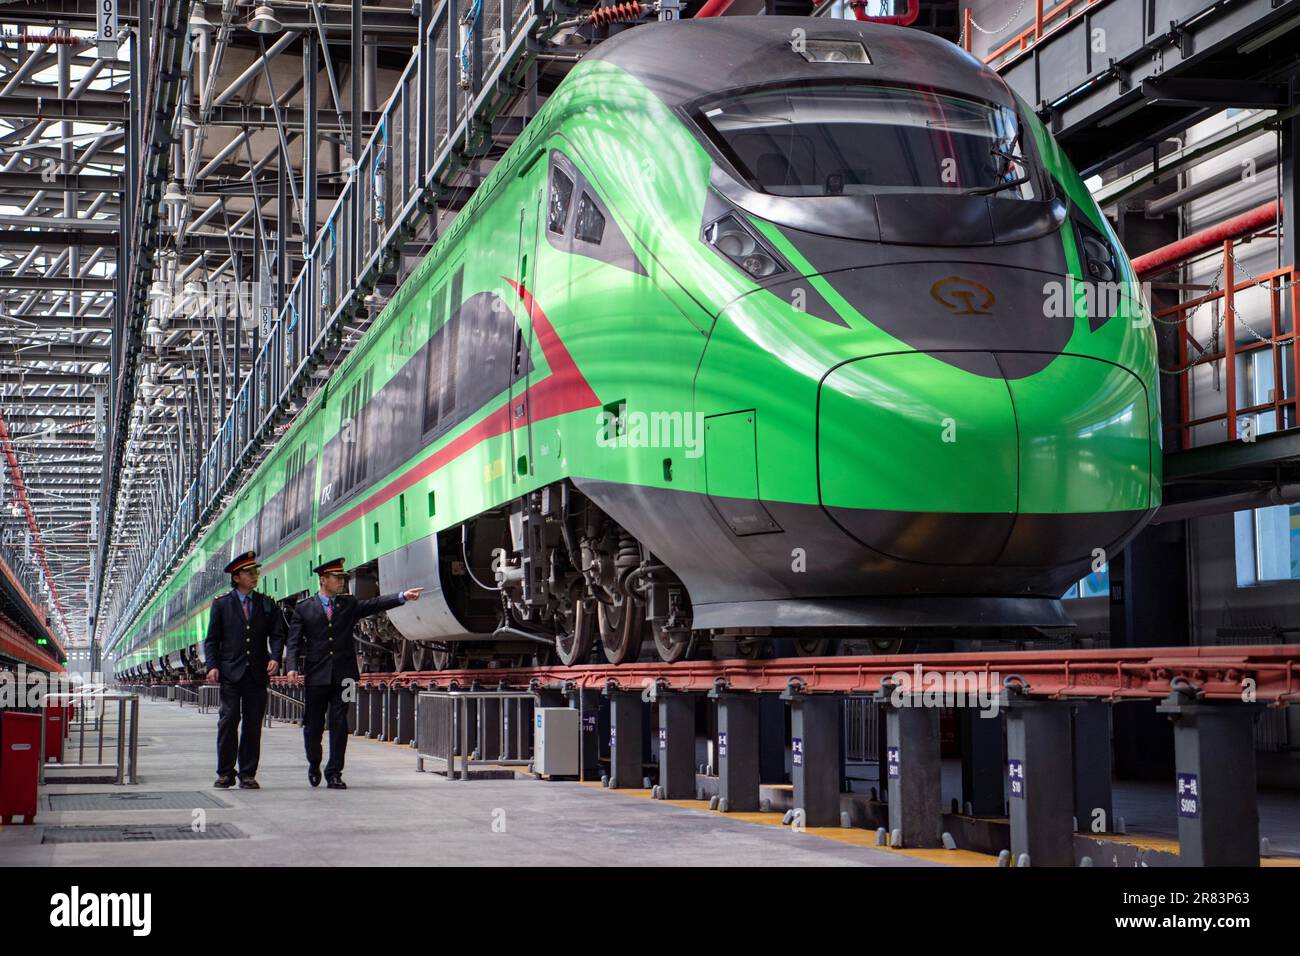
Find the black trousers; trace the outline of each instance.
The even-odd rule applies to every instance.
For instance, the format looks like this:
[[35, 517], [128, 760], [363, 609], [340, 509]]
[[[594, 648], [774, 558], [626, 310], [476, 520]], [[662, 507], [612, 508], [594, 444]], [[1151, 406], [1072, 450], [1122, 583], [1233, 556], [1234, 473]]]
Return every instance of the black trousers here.
[[344, 699], [344, 684], [332, 683], [328, 685], [306, 686], [304, 729], [304, 739], [307, 760], [310, 766], [319, 767], [322, 759], [322, 737], [328, 713], [329, 740], [330, 746], [329, 760], [324, 769], [325, 778], [342, 773], [348, 737], [348, 703]]
[[261, 731], [267, 703], [268, 691], [266, 684], [249, 668], [238, 683], [222, 679], [220, 685], [220, 707], [218, 721], [218, 775], [231, 775], [235, 773], [237, 756], [239, 777], [250, 777], [256, 774], [259, 760]]

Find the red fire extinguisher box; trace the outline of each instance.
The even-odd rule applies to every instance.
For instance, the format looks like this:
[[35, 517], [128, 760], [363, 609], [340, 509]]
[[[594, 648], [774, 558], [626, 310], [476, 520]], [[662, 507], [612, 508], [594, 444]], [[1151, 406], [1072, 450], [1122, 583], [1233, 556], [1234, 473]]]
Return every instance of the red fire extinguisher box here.
[[37, 787], [40, 753], [41, 715], [6, 711], [0, 714], [0, 823], [14, 823], [17, 816], [22, 816], [27, 824], [33, 823], [37, 808]]

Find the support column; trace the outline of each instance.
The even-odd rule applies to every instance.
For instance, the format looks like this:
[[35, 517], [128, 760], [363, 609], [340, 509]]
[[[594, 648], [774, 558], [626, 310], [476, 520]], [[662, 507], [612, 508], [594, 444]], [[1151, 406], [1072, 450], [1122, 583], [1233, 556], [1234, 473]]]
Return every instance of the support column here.
[[841, 697], [830, 694], [810, 695], [792, 687], [782, 693], [781, 698], [789, 702], [791, 710], [791, 753], [794, 809], [803, 811], [805, 826], [838, 826], [840, 822], [840, 782], [843, 774], [840, 735], [842, 728]]
[[729, 692], [715, 688], [709, 695], [717, 704], [718, 741], [717, 760], [719, 783], [719, 809], [729, 812], [751, 812], [760, 809], [761, 758], [760, 729], [762, 705], [765, 699], [774, 701], [780, 706], [780, 701], [773, 695]]
[[368, 718], [366, 728], [366, 737], [384, 739], [384, 721], [383, 717], [384, 699], [387, 693], [387, 689], [383, 687], [369, 687], [368, 692]]
[[760, 782], [781, 784], [787, 782], [786, 757], [788, 735], [786, 731], [787, 707], [778, 694], [759, 694], [758, 716], [759, 776]]
[[502, 745], [503, 715], [503, 700], [483, 698], [479, 700], [479, 758], [485, 760], [501, 759], [504, 755], [504, 749]]
[[888, 815], [890, 835], [901, 833], [901, 846], [924, 848], [942, 846], [942, 800], [939, 731], [940, 707], [893, 706], [885, 694], [880, 699], [884, 709], [886, 724], [886, 772], [889, 785]]
[[570, 687], [565, 690], [571, 706], [579, 711], [580, 730], [579, 773], [579, 780], [595, 780], [600, 778], [599, 749], [602, 727], [607, 736], [609, 722], [607, 713], [602, 723], [602, 699], [599, 690]]
[[1113, 812], [1111, 726], [1111, 704], [1099, 701], [1080, 701], [1073, 704], [1072, 734], [1074, 775], [1074, 812], [1079, 833], [1114, 832]]
[[1181, 866], [1259, 866], [1259, 830], [1253, 726], [1257, 707], [1239, 702], [1194, 703], [1190, 697], [1174, 691], [1157, 709], [1173, 722], [1177, 805]]
[[412, 687], [402, 687], [397, 690], [397, 727], [395, 740], [402, 745], [412, 745], [415, 739], [415, 701], [417, 690]]
[[1003, 742], [1003, 725], [1000, 717], [982, 717], [979, 708], [958, 708], [960, 747], [962, 763], [962, 811], [977, 816], [1001, 816], [1005, 815], [1004, 786], [1005, 760]]
[[664, 799], [687, 799], [696, 797], [695, 732], [695, 694], [656, 690], [655, 698], [659, 707], [658, 753], [660, 796]]
[[625, 691], [607, 687], [605, 693], [610, 702], [610, 764], [609, 785], [611, 789], [631, 789], [641, 787], [643, 778], [642, 754], [643, 734], [642, 699], [639, 691]]
[[1075, 862], [1072, 821], [1074, 805], [1070, 706], [1068, 702], [1028, 700], [1013, 696], [1006, 704], [1011, 853], [1014, 862], [1027, 853], [1031, 866], [1073, 866]]

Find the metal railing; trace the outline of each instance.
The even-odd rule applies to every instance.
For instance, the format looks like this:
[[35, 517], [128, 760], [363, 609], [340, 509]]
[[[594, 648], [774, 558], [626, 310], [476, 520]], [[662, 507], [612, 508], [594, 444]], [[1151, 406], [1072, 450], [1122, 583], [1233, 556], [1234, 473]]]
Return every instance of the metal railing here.
[[471, 768], [483, 766], [526, 766], [531, 763], [533, 742], [531, 731], [533, 708], [540, 703], [538, 695], [528, 691], [426, 691], [418, 694], [415, 714], [416, 729], [417, 770], [424, 771], [426, 760], [442, 761], [449, 779], [468, 779]]
[[[1244, 271], [1233, 255], [1234, 239], [1224, 242], [1221, 265], [1209, 291], [1154, 314], [1156, 322], [1178, 326], [1177, 368], [1165, 372], [1179, 375], [1180, 410], [1176, 420], [1166, 422], [1165, 429], [1177, 431], [1183, 449], [1194, 446], [1192, 429], [1219, 421], [1225, 422], [1225, 433], [1219, 441], [1233, 441], [1239, 437], [1238, 421], [1240, 417], [1273, 414], [1273, 428], [1279, 431], [1300, 422], [1294, 383], [1300, 380], [1300, 349], [1296, 349], [1295, 317], [1300, 314], [1300, 272], [1294, 265], [1238, 279], [1238, 271]], [[1270, 349], [1273, 387], [1268, 401], [1241, 405], [1237, 404], [1238, 358]], [[1224, 411], [1192, 418], [1193, 400], [1191, 377], [1198, 366], [1214, 365], [1223, 362], [1222, 392], [1224, 399]], [[1266, 291], [1268, 316], [1243, 316], [1236, 300], [1241, 293], [1258, 287]], [[1207, 306], [1212, 317], [1213, 338], [1203, 345], [1189, 330], [1190, 321]], [[1284, 330], [1285, 315], [1289, 310], [1292, 327]], [[1287, 394], [1283, 385], [1292, 382], [1292, 394]], [[1236, 341], [1243, 330], [1250, 340]], [[1287, 419], [1287, 407], [1293, 410], [1290, 423]], [[1293, 366], [1285, 370], [1285, 361]]]
[[[492, 121], [519, 91], [519, 76], [536, 51], [535, 38], [555, 0], [444, 0], [433, 8], [415, 51], [338, 199], [306, 254], [306, 263], [263, 339], [261, 348], [202, 462], [161, 535], [151, 560], [139, 571], [137, 586], [114, 622], [114, 632], [106, 647], [115, 648], [125, 627], [132, 622], [224, 502], [263, 444], [273, 439], [275, 428], [288, 420], [290, 404], [304, 396], [313, 375], [347, 318], [355, 314], [382, 274], [390, 271], [419, 214], [430, 209], [490, 130]], [[119, 660], [135, 646], [118, 649]]]
[[[1013, 37], [985, 55], [984, 62], [996, 68], [1010, 62], [1026, 52], [1043, 39], [1079, 16], [1109, 0], [1061, 0], [1050, 6], [1046, 0], [1034, 0], [1034, 20], [1032, 25], [1020, 31]], [[971, 9], [968, 5], [963, 10], [961, 44], [968, 53], [972, 50], [974, 31], [996, 35], [1013, 25], [1010, 21], [999, 29], [990, 29], [975, 22]]]
[[271, 727], [273, 719], [291, 723], [302, 724], [305, 716], [305, 698], [297, 696], [304, 691], [301, 686], [290, 688], [290, 693], [285, 693], [273, 687], [269, 688], [266, 715], [266, 726]]
[[845, 743], [845, 758], [848, 763], [865, 763], [879, 760], [879, 717], [880, 705], [871, 697], [848, 697], [843, 704], [844, 737]]
[[[45, 783], [47, 769], [86, 771], [112, 771], [115, 784], [138, 784], [139, 695], [97, 688], [83, 688], [76, 691], [43, 694], [41, 700], [41, 759], [38, 772], [38, 783]], [[66, 725], [63, 754], [67, 757], [74, 735], [77, 740], [77, 760], [73, 762], [66, 759], [49, 763], [43, 758], [47, 751], [47, 733], [51, 723], [50, 716], [51, 702], [63, 715], [72, 714], [72, 721]], [[104, 760], [105, 747], [109, 742], [114, 749], [114, 759], [112, 763]], [[95, 753], [95, 762], [86, 762], [88, 732], [90, 737], [90, 747]], [[116, 703], [116, 712], [112, 721], [107, 719], [107, 706]], [[116, 728], [110, 742], [107, 736], [108, 728]]]

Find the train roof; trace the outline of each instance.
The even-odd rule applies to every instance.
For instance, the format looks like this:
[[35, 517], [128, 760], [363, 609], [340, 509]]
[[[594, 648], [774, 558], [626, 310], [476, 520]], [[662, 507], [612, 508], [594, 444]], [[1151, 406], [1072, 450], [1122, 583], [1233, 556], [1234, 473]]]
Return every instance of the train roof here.
[[[945, 90], [1007, 106], [1015, 106], [1013, 97], [1001, 78], [977, 59], [950, 42], [917, 29], [850, 20], [800, 17], [757, 16], [695, 19], [635, 26], [596, 46], [583, 59], [607, 61], [635, 75], [670, 106], [677, 107], [713, 93], [761, 85], [836, 79]], [[871, 62], [810, 62], [793, 50], [790, 42], [800, 28], [809, 40], [861, 40]]]

